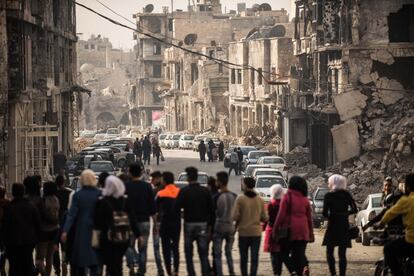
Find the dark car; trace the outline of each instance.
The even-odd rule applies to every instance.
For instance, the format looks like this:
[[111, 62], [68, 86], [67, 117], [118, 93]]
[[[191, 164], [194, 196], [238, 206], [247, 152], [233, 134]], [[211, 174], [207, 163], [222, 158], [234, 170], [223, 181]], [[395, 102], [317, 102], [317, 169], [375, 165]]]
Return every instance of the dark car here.
[[66, 161], [65, 167], [65, 171], [67, 172], [69, 176], [72, 176], [76, 174], [76, 170], [79, 160], [83, 157], [79, 155], [75, 155], [77, 156], [72, 157]]
[[247, 158], [246, 157], [250, 151], [254, 151], [258, 149], [257, 148], [253, 146], [244, 146], [230, 145], [229, 149], [227, 150], [223, 161], [225, 169], [230, 167], [230, 155], [233, 150], [234, 152], [234, 148], [236, 148], [240, 147], [243, 154], [243, 158]]
[[313, 214], [313, 222], [315, 227], [320, 227], [324, 220], [323, 213], [323, 204], [325, 195], [330, 191], [327, 187], [318, 187], [314, 193], [313, 193], [311, 198], [312, 204], [311, 202]]

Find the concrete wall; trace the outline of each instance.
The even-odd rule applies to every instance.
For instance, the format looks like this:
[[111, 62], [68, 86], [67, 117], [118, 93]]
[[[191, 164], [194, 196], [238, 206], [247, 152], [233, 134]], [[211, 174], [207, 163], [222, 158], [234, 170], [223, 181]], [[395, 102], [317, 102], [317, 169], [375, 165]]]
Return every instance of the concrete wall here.
[[[250, 91], [251, 97], [255, 96], [257, 98], [262, 98], [266, 97], [270, 90], [270, 88], [266, 81], [270, 79], [270, 41], [267, 39], [261, 39], [257, 40], [253, 40], [249, 41], [249, 65], [257, 69], [262, 68], [264, 78], [260, 76], [258, 72], [254, 72], [254, 90], [251, 84], [250, 86]], [[259, 84], [259, 78], [261, 78], [262, 84]]]
[[[7, 108], [8, 86], [8, 62], [7, 51], [8, 47], [7, 42], [7, 35], [6, 12], [6, 0], [0, 0], [0, 136], [3, 137], [6, 125], [7, 115]], [[3, 184], [6, 183], [7, 169], [6, 164], [4, 164], [4, 157], [7, 153], [7, 150], [4, 139], [0, 139], [0, 178]]]

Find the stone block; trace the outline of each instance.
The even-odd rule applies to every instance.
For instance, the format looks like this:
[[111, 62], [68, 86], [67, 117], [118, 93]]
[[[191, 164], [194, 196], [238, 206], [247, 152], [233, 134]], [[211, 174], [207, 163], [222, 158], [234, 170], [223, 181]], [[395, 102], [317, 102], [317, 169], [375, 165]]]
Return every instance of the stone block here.
[[370, 75], [370, 74], [367, 73], [362, 75], [359, 78], [360, 82], [365, 85], [371, 83], [373, 81]]
[[334, 97], [335, 106], [337, 110], [342, 121], [346, 121], [353, 118], [361, 115], [362, 109], [366, 107], [366, 101], [369, 98], [357, 90], [353, 91], [339, 94]]
[[360, 152], [360, 145], [358, 129], [357, 123], [353, 120], [344, 123], [331, 129], [332, 134], [335, 147], [336, 156], [339, 162], [342, 162], [350, 159], [354, 157], [359, 156]]
[[371, 59], [378, 61], [385, 64], [390, 65], [394, 63], [395, 61], [393, 56], [389, 51], [382, 49], [375, 52], [370, 55]]
[[398, 101], [406, 96], [406, 92], [404, 92], [404, 88], [401, 83], [400, 84], [397, 80], [391, 79], [391, 80], [385, 77], [381, 77], [376, 83], [376, 85], [379, 91], [379, 96], [380, 100], [383, 104], [387, 106], [390, 105], [397, 103]]

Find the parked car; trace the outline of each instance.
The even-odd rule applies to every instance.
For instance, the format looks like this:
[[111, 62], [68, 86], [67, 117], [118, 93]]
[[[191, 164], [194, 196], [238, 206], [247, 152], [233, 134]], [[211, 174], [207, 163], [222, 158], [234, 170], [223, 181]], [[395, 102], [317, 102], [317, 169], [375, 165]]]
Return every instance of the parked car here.
[[169, 148], [170, 141], [171, 141], [173, 136], [172, 134], [168, 134], [164, 139], [162, 144], [161, 145], [165, 148]]
[[106, 133], [105, 138], [106, 139], [112, 139], [116, 138], [120, 136], [119, 130], [116, 128], [109, 128]]
[[233, 152], [235, 147], [236, 148], [240, 147], [241, 150], [243, 154], [243, 159], [245, 159], [250, 151], [254, 151], [258, 149], [257, 148], [253, 146], [244, 146], [230, 145], [228, 150], [226, 151], [223, 162], [225, 168], [229, 168], [230, 166], [230, 157], [232, 150]]
[[316, 227], [320, 227], [322, 223], [323, 223], [325, 219], [323, 215], [323, 204], [325, 195], [330, 191], [327, 187], [318, 187], [315, 192], [311, 195], [311, 204], [313, 216], [312, 217], [314, 226]]
[[81, 155], [77, 155], [72, 157], [67, 160], [65, 166], [65, 170], [68, 174], [71, 177], [75, 175], [76, 173], [76, 169], [79, 161], [82, 157]]
[[261, 157], [266, 156], [271, 156], [271, 154], [269, 151], [258, 150], [254, 151], [250, 151], [244, 161], [242, 167], [246, 169], [247, 165], [253, 164], [257, 164], [257, 162]]
[[93, 139], [95, 140], [93, 141], [99, 141], [105, 139], [106, 134], [104, 133], [99, 133], [95, 135]]
[[204, 135], [196, 135], [193, 141], [193, 149], [194, 151], [198, 151], [198, 147], [201, 141], [205, 139], [203, 138], [207, 137]]
[[254, 170], [258, 168], [270, 168], [270, 166], [268, 165], [263, 165], [251, 164], [253, 165], [248, 165], [246, 168], [240, 181], [240, 187], [242, 191], [243, 189], [243, 179], [247, 177], [252, 177], [253, 175]]
[[80, 132], [80, 137], [85, 138], [94, 138], [94, 136], [95, 136], [97, 132], [95, 131], [89, 130], [85, 130]]
[[194, 141], [195, 135], [181, 135], [180, 139], [179, 140], [179, 149], [192, 149], [193, 139]]
[[81, 156], [76, 165], [74, 176], [79, 176], [82, 172], [84, 170], [88, 168], [90, 163], [93, 161], [91, 160], [101, 161], [103, 160], [101, 156], [96, 154], [90, 154], [86, 155], [81, 155]]
[[169, 134], [160, 134], [158, 138], [159, 142], [159, 146], [161, 147], [165, 147], [165, 140], [168, 135]]
[[[203, 186], [207, 186], [208, 178], [209, 177], [207, 173], [203, 172], [198, 172], [198, 180], [197, 180], [199, 184]], [[181, 172], [183, 173], [180, 173], [176, 182], [188, 182], [187, 175], [187, 173], [185, 172]]]
[[286, 182], [283, 177], [271, 175], [261, 175], [256, 177], [256, 180], [255, 189], [259, 194], [262, 199], [267, 203], [270, 201], [271, 197], [270, 189], [273, 185], [278, 184], [282, 185], [283, 188], [287, 188], [287, 186]]
[[217, 148], [218, 147], [220, 143], [220, 139], [215, 137], [206, 137], [205, 136], [204, 141], [206, 145], [208, 144], [211, 139]]
[[287, 173], [288, 175], [287, 168], [285, 161], [282, 157], [276, 156], [263, 156], [258, 159], [257, 164], [265, 164], [270, 165], [270, 167], [278, 170], [281, 171], [284, 177], [287, 178]]
[[277, 176], [284, 177], [282, 173], [279, 170], [271, 168], [257, 168], [253, 170], [252, 177], [255, 178], [258, 176], [263, 175], [272, 175]]
[[104, 140], [97, 141], [90, 145], [88, 146], [91, 147], [95, 148], [103, 146], [110, 140], [102, 139]]
[[91, 161], [88, 168], [94, 171], [95, 175], [99, 176], [101, 173], [106, 172], [113, 175], [115, 174], [115, 170], [114, 166], [111, 161]]
[[383, 232], [383, 230], [376, 230], [372, 227], [368, 228], [366, 231], [362, 231], [362, 227], [370, 221], [384, 209], [381, 205], [382, 193], [374, 193], [376, 194], [371, 194], [367, 196], [367, 197], [361, 206], [360, 210], [357, 214], [355, 220], [355, 225], [360, 228], [360, 238], [357, 240], [361, 241], [364, 246], [370, 246], [371, 240], [375, 237], [379, 237]]
[[179, 147], [179, 140], [181, 136], [181, 134], [174, 134], [169, 141], [167, 148], [169, 148], [174, 149]]

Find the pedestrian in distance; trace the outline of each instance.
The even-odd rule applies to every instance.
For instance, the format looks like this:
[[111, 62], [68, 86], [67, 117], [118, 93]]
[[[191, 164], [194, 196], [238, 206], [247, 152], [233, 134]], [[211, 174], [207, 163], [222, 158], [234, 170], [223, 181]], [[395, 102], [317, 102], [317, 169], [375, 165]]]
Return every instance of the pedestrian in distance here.
[[151, 156], [152, 146], [152, 145], [148, 137], [149, 136], [145, 136], [145, 137], [142, 143], [143, 157], [144, 164], [150, 165]]
[[[2, 229], [3, 223], [4, 211], [4, 207], [10, 202], [6, 197], [6, 190], [4, 186], [0, 186], [0, 230]], [[0, 254], [1, 252], [0, 261], [0, 274], [1, 276], [5, 276], [7, 275], [5, 269], [5, 260], [6, 262], [5, 251], [4, 243], [0, 238]]]
[[239, 160], [237, 150], [237, 148], [235, 148], [230, 154], [230, 161], [229, 176], [231, 175], [232, 170], [234, 170], [236, 176], [237, 175], [239, 174]]
[[137, 137], [134, 143], [134, 147], [133, 145], [134, 151], [135, 156], [136, 154], [136, 159], [138, 160], [142, 160], [142, 145], [140, 139]]
[[[153, 246], [154, 256], [157, 268], [158, 274], [158, 275], [162, 275], [164, 274], [161, 256], [160, 251], [160, 233], [159, 235], [160, 222], [158, 214], [157, 213], [154, 217], [154, 222], [152, 234], [153, 242]], [[162, 176], [161, 172], [157, 171], [155, 171], [150, 174], [150, 182], [153, 188], [153, 194], [156, 196], [160, 190], [164, 189], [162, 182]]]
[[24, 197], [25, 191], [24, 185], [18, 183], [12, 184], [12, 201], [4, 206], [4, 211], [1, 232], [2, 241], [5, 246], [5, 250], [9, 265], [9, 276], [21, 276], [34, 275], [33, 251], [39, 240], [40, 224], [40, 218], [38, 209], [26, 198]]
[[154, 143], [153, 150], [153, 152], [156, 158], [157, 165], [158, 167], [160, 160], [161, 155], [162, 157], [162, 152], [161, 148], [158, 143]]
[[137, 262], [139, 267], [139, 274], [143, 275], [146, 273], [148, 240], [150, 233], [150, 219], [152, 218], [155, 224], [155, 217], [156, 210], [153, 190], [150, 183], [141, 180], [142, 170], [141, 164], [135, 163], [129, 166], [129, 173], [131, 180], [125, 184], [127, 195], [132, 204], [132, 208], [135, 213], [137, 227], [140, 233], [140, 241], [138, 244], [138, 252], [135, 251], [136, 238], [133, 242], [133, 255], [127, 254], [127, 263], [130, 270], [134, 270]]
[[199, 153], [200, 157], [200, 161], [203, 162], [207, 161], [206, 160], [205, 158], [206, 152], [206, 146], [204, 142], [204, 140], [201, 140], [199, 145], [198, 148]]
[[43, 187], [43, 195], [40, 210], [40, 231], [39, 242], [36, 247], [36, 266], [41, 275], [45, 275], [46, 276], [51, 275], [51, 271], [53, 262], [53, 258], [55, 251], [55, 239], [58, 234], [60, 224], [59, 215], [60, 208], [59, 201], [57, 197], [57, 186], [55, 182], [46, 182]]
[[265, 230], [264, 251], [270, 253], [272, 265], [273, 273], [274, 276], [278, 276], [282, 275], [282, 266], [283, 264], [280, 249], [280, 244], [272, 238], [272, 231], [274, 223], [277, 217], [280, 205], [281, 200], [284, 194], [284, 188], [279, 184], [275, 184], [270, 188], [271, 194], [271, 200], [267, 207], [268, 212], [269, 216], [269, 221], [265, 226]]
[[[181, 220], [180, 211], [175, 208], [176, 200], [179, 193], [180, 189], [174, 185], [174, 175], [170, 172], [164, 172], [162, 175], [162, 189], [158, 192], [156, 198], [157, 214], [158, 220], [160, 223], [159, 233], [161, 238], [163, 258], [167, 275], [172, 276], [177, 276], [179, 271], [179, 262], [180, 258], [179, 249], [179, 245], [181, 225]], [[173, 260], [173, 266], [172, 263], [172, 258]]]
[[123, 257], [129, 245], [131, 237], [131, 231], [133, 231], [135, 237], [139, 237], [139, 231], [136, 226], [135, 217], [128, 198], [125, 194], [125, 185], [117, 176], [109, 176], [105, 181], [104, 187], [102, 191], [102, 197], [98, 200], [94, 216], [95, 229], [99, 231], [99, 248], [102, 254], [102, 259], [107, 271], [107, 275], [114, 276], [123, 276], [122, 269]]
[[229, 175], [225, 172], [217, 172], [217, 184], [220, 192], [214, 197], [215, 207], [215, 215], [216, 219], [215, 219], [213, 239], [214, 247], [213, 246], [214, 254], [214, 258], [216, 270], [216, 276], [224, 276], [222, 264], [222, 249], [224, 241], [225, 243], [224, 249], [228, 268], [229, 275], [235, 275], [232, 252], [234, 241], [235, 228], [232, 216], [232, 212], [237, 195], [231, 192], [228, 188]]
[[346, 189], [347, 185], [347, 181], [345, 177], [341, 175], [334, 174], [328, 178], [328, 184], [330, 191], [324, 196], [323, 215], [328, 221], [328, 225], [324, 237], [323, 244], [326, 248], [327, 261], [329, 266], [329, 271], [332, 276], [336, 275], [334, 252], [335, 247], [338, 247], [339, 263], [339, 276], [346, 276], [347, 259], [346, 261], [346, 252], [347, 248], [351, 248], [351, 238], [349, 234], [349, 216], [358, 212], [357, 207], [354, 200], [351, 195]]
[[[244, 184], [244, 190], [243, 194], [238, 196], [235, 202], [233, 210], [233, 220], [235, 221], [239, 237], [240, 268], [242, 276], [256, 276], [258, 268], [259, 252], [261, 240], [261, 234], [262, 230], [261, 223], [266, 223], [268, 220], [268, 216], [263, 199], [254, 191], [255, 184], [255, 180], [250, 177], [243, 178]], [[249, 251], [251, 260], [250, 267], [250, 272], [248, 272], [248, 259]]]
[[208, 143], [208, 162], [212, 162], [214, 161], [213, 154], [213, 150], [215, 147], [215, 145], [213, 141], [212, 140], [211, 138]]
[[238, 162], [238, 170], [239, 176], [242, 172], [243, 156], [243, 153], [240, 147], [237, 148]]
[[214, 221], [214, 208], [212, 199], [210, 193], [207, 188], [203, 187], [197, 182], [198, 176], [198, 170], [193, 167], [186, 168], [189, 185], [181, 189], [181, 190], [177, 197], [176, 206], [177, 211], [183, 210], [184, 216], [184, 242], [187, 271], [188, 275], [191, 276], [197, 275], [195, 273], [193, 261], [193, 246], [194, 240], [197, 244], [200, 261], [202, 274], [204, 276], [209, 275], [208, 246], [208, 237]]
[[[307, 197], [308, 193], [308, 189], [306, 181], [304, 178], [297, 176], [290, 177], [288, 191], [283, 197], [280, 204], [278, 215], [274, 224], [272, 233], [275, 240], [279, 242], [281, 246], [282, 258], [283, 262], [291, 273], [297, 273], [294, 275], [308, 275], [307, 259], [305, 253], [308, 242], [314, 242], [314, 237], [310, 203]], [[287, 235], [282, 235], [283, 231]]]
[[218, 149], [219, 156], [219, 160], [220, 162], [224, 160], [224, 145], [223, 141], [220, 141]]
[[73, 195], [70, 208], [67, 215], [61, 236], [62, 243], [66, 243], [68, 240], [68, 234], [71, 233], [70, 242], [70, 255], [69, 260], [71, 268], [71, 275], [86, 275], [86, 271], [89, 270], [91, 276], [98, 275], [98, 265], [100, 265], [97, 253], [92, 246], [92, 234], [94, 222], [94, 213], [97, 201], [101, 195], [101, 191], [97, 187], [97, 181], [94, 172], [90, 170], [84, 170], [80, 177], [81, 189]]

